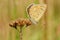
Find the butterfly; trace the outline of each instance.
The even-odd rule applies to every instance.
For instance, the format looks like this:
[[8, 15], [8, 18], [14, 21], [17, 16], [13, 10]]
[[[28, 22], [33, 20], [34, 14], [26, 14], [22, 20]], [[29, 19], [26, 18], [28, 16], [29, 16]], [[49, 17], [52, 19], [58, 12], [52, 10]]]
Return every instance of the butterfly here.
[[47, 5], [45, 4], [30, 4], [26, 9], [27, 14], [29, 18], [32, 22], [32, 23], [37, 24], [45, 12], [47, 8]]

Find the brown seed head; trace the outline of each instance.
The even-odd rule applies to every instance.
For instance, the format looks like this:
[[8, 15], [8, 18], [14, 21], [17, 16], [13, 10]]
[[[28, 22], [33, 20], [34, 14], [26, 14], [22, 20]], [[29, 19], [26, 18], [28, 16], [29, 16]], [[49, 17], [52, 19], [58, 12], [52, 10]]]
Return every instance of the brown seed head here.
[[33, 23], [28, 19], [18, 19], [15, 21], [13, 21], [9, 24], [11, 27], [22, 26], [26, 25], [27, 26], [31, 25]]

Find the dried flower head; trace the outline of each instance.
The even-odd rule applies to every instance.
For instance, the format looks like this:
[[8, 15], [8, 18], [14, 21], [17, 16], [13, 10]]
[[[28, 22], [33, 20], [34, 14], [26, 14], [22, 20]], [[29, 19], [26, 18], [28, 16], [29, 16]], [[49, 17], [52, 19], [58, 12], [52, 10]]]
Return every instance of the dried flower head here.
[[20, 26], [21, 27], [25, 25], [28, 26], [32, 24], [32, 23], [29, 19], [25, 19], [21, 18], [19, 19], [18, 19], [14, 21], [13, 21], [9, 24], [12, 28], [13, 27], [17, 29], [17, 26]]

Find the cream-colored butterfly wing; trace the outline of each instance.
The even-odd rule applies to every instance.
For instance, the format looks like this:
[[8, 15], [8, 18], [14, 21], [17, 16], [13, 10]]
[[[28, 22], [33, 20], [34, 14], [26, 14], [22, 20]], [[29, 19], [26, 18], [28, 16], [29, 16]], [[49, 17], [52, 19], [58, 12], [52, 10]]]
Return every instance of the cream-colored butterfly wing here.
[[34, 23], [38, 22], [44, 13], [45, 13], [47, 6], [46, 4], [33, 4], [29, 6], [27, 11], [29, 16], [30, 20]]

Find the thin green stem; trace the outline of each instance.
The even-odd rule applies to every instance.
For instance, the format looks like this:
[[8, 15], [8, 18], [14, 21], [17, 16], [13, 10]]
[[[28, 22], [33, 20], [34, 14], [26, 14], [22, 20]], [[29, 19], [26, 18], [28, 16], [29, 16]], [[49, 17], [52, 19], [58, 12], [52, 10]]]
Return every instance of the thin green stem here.
[[22, 38], [23, 35], [22, 30], [23, 27], [20, 27], [20, 40], [23, 40], [23, 36]]

